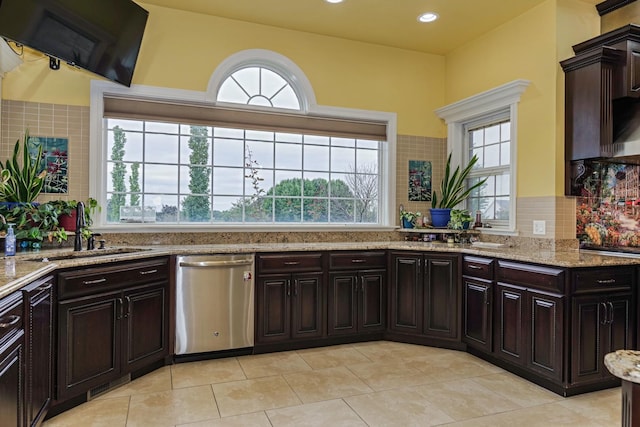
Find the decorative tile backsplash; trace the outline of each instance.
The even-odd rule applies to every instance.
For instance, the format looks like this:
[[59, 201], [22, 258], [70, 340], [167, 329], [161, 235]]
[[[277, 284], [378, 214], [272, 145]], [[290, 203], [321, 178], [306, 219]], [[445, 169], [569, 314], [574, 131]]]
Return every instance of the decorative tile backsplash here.
[[580, 189], [580, 195], [577, 199], [576, 208], [576, 236], [581, 241], [581, 246], [600, 249], [611, 249], [632, 252], [640, 252], [640, 165], [630, 165], [594, 162], [584, 162], [576, 182]]

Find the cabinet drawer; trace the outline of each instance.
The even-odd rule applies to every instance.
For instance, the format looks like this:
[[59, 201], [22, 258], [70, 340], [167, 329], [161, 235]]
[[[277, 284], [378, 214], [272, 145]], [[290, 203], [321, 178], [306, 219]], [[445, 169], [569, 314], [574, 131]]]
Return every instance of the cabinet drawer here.
[[386, 252], [338, 252], [329, 254], [329, 266], [330, 270], [348, 269], [350, 270], [359, 269], [386, 268]]
[[463, 258], [462, 269], [463, 275], [475, 277], [489, 280], [493, 280], [494, 266], [495, 261], [494, 259], [471, 256], [464, 256]]
[[545, 290], [558, 291], [564, 293], [565, 289], [565, 270], [561, 268], [555, 268], [553, 267], [497, 260], [496, 280], [508, 283], [537, 288]]
[[168, 280], [169, 275], [167, 258], [138, 262], [124, 263], [66, 271], [59, 273], [58, 280], [59, 299], [69, 298], [67, 297], [86, 295], [109, 290], [123, 288], [151, 282], [164, 281]]
[[19, 331], [23, 329], [23, 313], [22, 296], [21, 292], [16, 292], [0, 300], [0, 346], [9, 338]]
[[305, 253], [303, 254], [273, 255], [259, 255], [257, 263], [259, 273], [289, 272], [312, 271], [322, 271], [322, 253]]
[[573, 271], [572, 276], [573, 292], [588, 292], [629, 290], [633, 288], [634, 272], [633, 268], [626, 268], [604, 269], [586, 269]]

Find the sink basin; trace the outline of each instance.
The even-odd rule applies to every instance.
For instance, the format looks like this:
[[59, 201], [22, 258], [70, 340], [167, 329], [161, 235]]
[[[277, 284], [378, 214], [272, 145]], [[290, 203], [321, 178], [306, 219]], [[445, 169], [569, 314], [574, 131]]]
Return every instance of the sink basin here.
[[96, 249], [88, 251], [67, 252], [63, 254], [54, 255], [43, 257], [42, 254], [34, 260], [43, 262], [63, 260], [69, 260], [81, 258], [93, 258], [105, 256], [110, 256], [141, 252], [149, 249], [129, 248], [108, 248], [106, 249]]

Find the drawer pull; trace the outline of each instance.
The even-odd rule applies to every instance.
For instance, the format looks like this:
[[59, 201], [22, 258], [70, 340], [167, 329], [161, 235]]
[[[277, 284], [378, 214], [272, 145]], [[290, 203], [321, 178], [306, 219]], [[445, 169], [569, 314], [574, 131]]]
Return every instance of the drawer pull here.
[[298, 261], [286, 261], [285, 260], [284, 265], [291, 266], [299, 265], [301, 263]]
[[48, 283], [46, 284], [41, 286], [36, 289], [39, 291], [44, 291], [49, 289], [52, 288], [53, 284], [52, 283]]
[[354, 263], [364, 263], [367, 261], [364, 259], [352, 259], [351, 262]]
[[157, 273], [159, 271], [156, 269], [151, 269], [153, 270], [144, 271], [140, 271], [139, 274], [141, 275], [145, 275]]
[[107, 280], [106, 278], [102, 278], [100, 279], [90, 280], [82, 281], [82, 284], [85, 285], [92, 285], [106, 282]]
[[6, 329], [19, 323], [21, 317], [16, 315], [12, 315], [5, 319], [0, 319], [0, 328], [5, 329]]
[[597, 280], [597, 283], [600, 284], [614, 284], [616, 283], [616, 279], [607, 279], [605, 280]]
[[482, 267], [470, 264], [469, 266], [468, 264], [468, 267], [469, 269], [480, 270], [482, 269]]

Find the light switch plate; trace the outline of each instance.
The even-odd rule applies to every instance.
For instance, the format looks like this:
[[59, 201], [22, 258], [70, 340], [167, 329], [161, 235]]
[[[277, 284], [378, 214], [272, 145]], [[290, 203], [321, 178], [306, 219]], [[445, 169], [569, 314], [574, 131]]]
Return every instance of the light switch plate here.
[[534, 220], [533, 223], [533, 234], [536, 235], [545, 235], [546, 233], [546, 224], [544, 220]]

